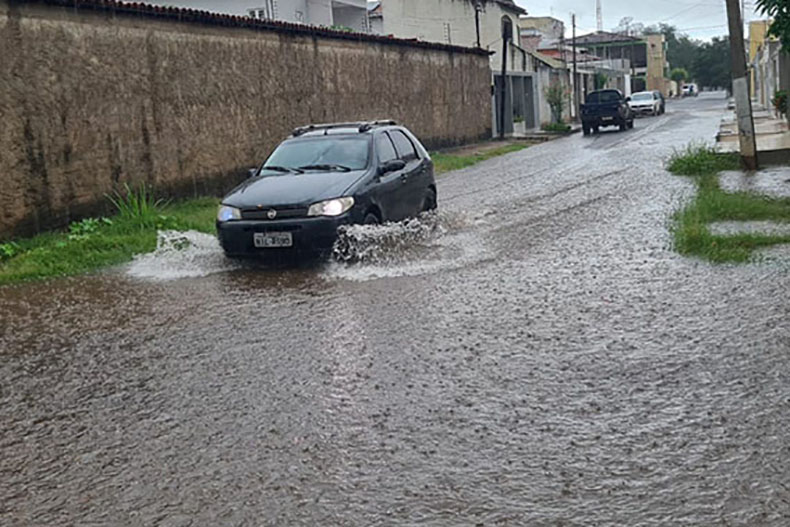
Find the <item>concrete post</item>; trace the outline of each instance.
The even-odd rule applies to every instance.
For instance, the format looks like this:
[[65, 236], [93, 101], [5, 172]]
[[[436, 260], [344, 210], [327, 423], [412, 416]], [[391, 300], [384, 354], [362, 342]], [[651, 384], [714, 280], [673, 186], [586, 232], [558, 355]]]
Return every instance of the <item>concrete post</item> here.
[[576, 17], [574, 13], [572, 16], [572, 42], [573, 64], [572, 80], [573, 94], [573, 101], [574, 111], [576, 118], [576, 122], [580, 121], [579, 108], [579, 92], [578, 85], [577, 64], [576, 31]]
[[737, 123], [739, 132], [740, 148], [740, 153], [743, 165], [749, 170], [756, 170], [758, 166], [757, 152], [754, 125], [746, 66], [746, 57], [744, 45], [743, 28], [739, 0], [726, 0], [729, 27], [733, 86], [733, 93], [736, 105]]

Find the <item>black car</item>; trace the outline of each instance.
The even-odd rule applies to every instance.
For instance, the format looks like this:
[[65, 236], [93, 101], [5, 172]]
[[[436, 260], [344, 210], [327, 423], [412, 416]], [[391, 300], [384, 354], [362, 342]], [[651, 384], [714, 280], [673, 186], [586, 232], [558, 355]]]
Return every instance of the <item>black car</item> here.
[[624, 97], [620, 90], [609, 89], [590, 92], [586, 98], [585, 103], [581, 105], [581, 112], [582, 126], [584, 135], [589, 135], [591, 131], [597, 133], [600, 127], [611, 126], [617, 126], [623, 131], [634, 126], [634, 114], [629, 105], [629, 98]]
[[261, 166], [251, 171], [251, 177], [224, 197], [219, 209], [216, 223], [220, 244], [227, 255], [233, 257], [276, 257], [292, 255], [326, 255], [332, 251], [339, 227], [352, 224], [373, 224], [399, 221], [436, 208], [437, 200], [433, 163], [426, 149], [410, 131], [392, 121], [338, 123], [306, 126], [295, 129], [290, 137], [281, 143]]

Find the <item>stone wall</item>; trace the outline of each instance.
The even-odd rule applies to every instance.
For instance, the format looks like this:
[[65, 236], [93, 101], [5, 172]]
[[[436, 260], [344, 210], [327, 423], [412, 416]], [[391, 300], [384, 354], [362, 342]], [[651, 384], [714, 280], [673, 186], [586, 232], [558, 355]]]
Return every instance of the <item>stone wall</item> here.
[[430, 147], [458, 144], [490, 136], [490, 73], [487, 53], [469, 49], [357, 35], [272, 23], [255, 23], [230, 17], [135, 6], [133, 10], [108, 1], [40, 1], [0, 0], [0, 235], [1, 239], [65, 225], [72, 220], [106, 211], [106, 194], [123, 185], [144, 182], [170, 197], [223, 193], [240, 180], [247, 168], [260, 162], [295, 126], [315, 122], [393, 118], [407, 126]]

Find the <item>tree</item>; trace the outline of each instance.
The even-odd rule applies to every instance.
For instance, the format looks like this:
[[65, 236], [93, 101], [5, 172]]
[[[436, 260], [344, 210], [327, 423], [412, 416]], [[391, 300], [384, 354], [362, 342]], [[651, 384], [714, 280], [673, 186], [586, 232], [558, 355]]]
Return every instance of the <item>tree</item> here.
[[778, 37], [781, 41], [784, 49], [790, 50], [790, 2], [787, 0], [756, 0], [756, 8], [761, 10], [762, 14], [771, 17], [773, 20], [769, 30], [769, 34]]
[[695, 78], [693, 67], [694, 60], [702, 42], [691, 39], [686, 35], [677, 35], [677, 30], [674, 26], [665, 23], [661, 23], [657, 26], [650, 26], [645, 29], [645, 35], [656, 34], [662, 34], [665, 38], [667, 45], [667, 60], [672, 67], [685, 69], [689, 74], [689, 78]]
[[595, 89], [605, 89], [609, 81], [609, 77], [605, 74], [600, 72], [595, 74]]
[[642, 23], [633, 21], [633, 17], [623, 17], [620, 21], [617, 27], [612, 30], [616, 33], [627, 35], [640, 35], [644, 33], [646, 28]]
[[563, 113], [569, 93], [569, 90], [562, 81], [554, 80], [545, 88], [544, 93], [547, 101], [551, 109], [553, 123], [561, 123]]
[[731, 93], [732, 85], [729, 37], [714, 37], [711, 42], [707, 42], [701, 45], [694, 62], [695, 79], [702, 86], [713, 88], [723, 88]]
[[687, 70], [680, 68], [675, 68], [671, 71], [670, 76], [671, 80], [675, 81], [678, 85], [678, 91], [680, 91], [680, 85], [684, 83], [689, 77]]

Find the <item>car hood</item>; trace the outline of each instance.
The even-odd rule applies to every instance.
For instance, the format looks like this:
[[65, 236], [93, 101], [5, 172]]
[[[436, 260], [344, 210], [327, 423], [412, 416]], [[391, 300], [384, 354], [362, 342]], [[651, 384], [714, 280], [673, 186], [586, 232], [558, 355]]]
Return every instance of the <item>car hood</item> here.
[[628, 103], [632, 106], [651, 106], [656, 102], [654, 101], [631, 101]]
[[344, 196], [349, 188], [366, 174], [365, 170], [344, 172], [326, 172], [310, 171], [300, 174], [296, 173], [288, 174], [275, 173], [257, 176], [248, 179], [226, 195], [222, 203], [239, 208], [251, 208], [261, 206], [274, 206], [301, 205], [306, 206], [316, 202]]

